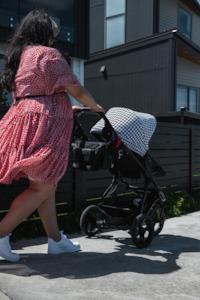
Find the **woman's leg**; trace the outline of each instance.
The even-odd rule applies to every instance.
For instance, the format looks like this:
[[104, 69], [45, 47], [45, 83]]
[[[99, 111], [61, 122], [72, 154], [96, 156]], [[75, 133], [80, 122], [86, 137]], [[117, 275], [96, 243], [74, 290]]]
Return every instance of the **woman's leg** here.
[[55, 254], [71, 252], [75, 252], [80, 250], [80, 246], [78, 242], [71, 242], [63, 233], [59, 231], [57, 220], [57, 216], [55, 202], [55, 189], [50, 196], [49, 198], [42, 202], [38, 208], [38, 212], [46, 232], [48, 237], [48, 253], [51, 254]]
[[48, 237], [53, 239], [54, 241], [58, 242], [61, 238], [60, 232], [58, 227], [57, 218], [56, 208], [55, 201], [55, 189], [51, 194], [49, 198], [42, 202], [37, 209], [45, 230], [47, 234]]
[[55, 189], [54, 185], [48, 183], [44, 183], [33, 181], [30, 180], [30, 184], [29, 188], [19, 195], [19, 196], [15, 198], [11, 206], [9, 211], [1, 221], [0, 224], [0, 238], [6, 236], [10, 233], [26, 218], [39, 207], [42, 202], [49, 198]]

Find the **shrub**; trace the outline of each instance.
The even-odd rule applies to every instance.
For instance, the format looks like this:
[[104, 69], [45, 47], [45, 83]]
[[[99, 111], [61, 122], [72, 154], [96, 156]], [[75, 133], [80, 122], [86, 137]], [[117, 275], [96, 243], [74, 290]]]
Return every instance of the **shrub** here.
[[165, 212], [166, 218], [177, 216], [195, 211], [199, 209], [200, 209], [200, 195], [199, 193], [195, 195], [192, 196], [188, 193], [184, 191], [180, 191], [178, 192], [173, 192], [166, 194]]

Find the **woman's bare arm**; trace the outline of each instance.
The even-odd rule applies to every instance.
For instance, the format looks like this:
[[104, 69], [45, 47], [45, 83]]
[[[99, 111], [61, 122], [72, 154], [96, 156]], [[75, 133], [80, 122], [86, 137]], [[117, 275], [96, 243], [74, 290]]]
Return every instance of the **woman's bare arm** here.
[[87, 107], [90, 107], [92, 111], [99, 112], [105, 112], [103, 108], [98, 104], [95, 101], [88, 91], [82, 86], [67, 86], [65, 88], [70, 95], [74, 98], [80, 103]]

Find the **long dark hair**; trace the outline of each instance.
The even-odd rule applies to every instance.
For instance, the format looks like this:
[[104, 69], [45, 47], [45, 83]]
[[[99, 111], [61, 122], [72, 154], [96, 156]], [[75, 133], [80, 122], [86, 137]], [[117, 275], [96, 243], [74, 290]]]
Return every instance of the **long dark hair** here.
[[6, 63], [5, 68], [1, 73], [0, 78], [0, 83], [4, 88], [10, 92], [15, 89], [14, 82], [15, 76], [19, 65], [20, 59], [21, 54], [24, 48], [29, 45], [41, 45], [49, 47], [57, 48], [57, 40], [59, 32], [59, 29], [57, 25], [49, 15], [43, 10], [36, 9], [28, 13], [16, 29], [10, 41], [7, 53], [4, 58]]

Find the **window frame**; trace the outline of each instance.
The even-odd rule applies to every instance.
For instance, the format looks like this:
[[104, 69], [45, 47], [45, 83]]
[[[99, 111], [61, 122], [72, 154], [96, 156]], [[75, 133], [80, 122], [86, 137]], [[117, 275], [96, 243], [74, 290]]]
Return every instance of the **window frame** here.
[[[106, 9], [107, 1], [109, 1], [109, 0], [105, 0], [104, 15], [104, 49], [111, 49], [111, 48], [119, 46], [125, 44], [126, 40], [126, 13], [127, 5], [126, 0], [124, 0], [125, 8], [123, 13], [119, 13], [114, 15], [107, 16], [106, 11]], [[115, 19], [122, 16], [124, 17], [124, 18], [123, 41], [124, 42], [117, 45], [109, 47], [107, 45], [107, 20]]]
[[177, 105], [177, 94], [178, 88], [184, 88], [186, 89], [187, 97], [187, 106], [186, 108], [188, 112], [192, 112], [189, 110], [190, 106], [190, 91], [194, 90], [196, 93], [196, 107], [195, 112], [192, 111], [193, 113], [197, 113], [198, 111], [197, 112], [198, 108], [198, 89], [199, 88], [190, 86], [182, 85], [178, 84], [176, 88], [176, 98], [175, 109], [176, 111], [180, 111], [180, 107], [178, 110]]
[[[179, 6], [178, 9], [178, 29], [180, 33], [190, 40], [192, 39], [192, 14], [184, 8], [181, 6]], [[190, 32], [185, 31], [181, 30], [180, 29], [180, 14], [181, 10], [185, 13], [190, 17]]]

